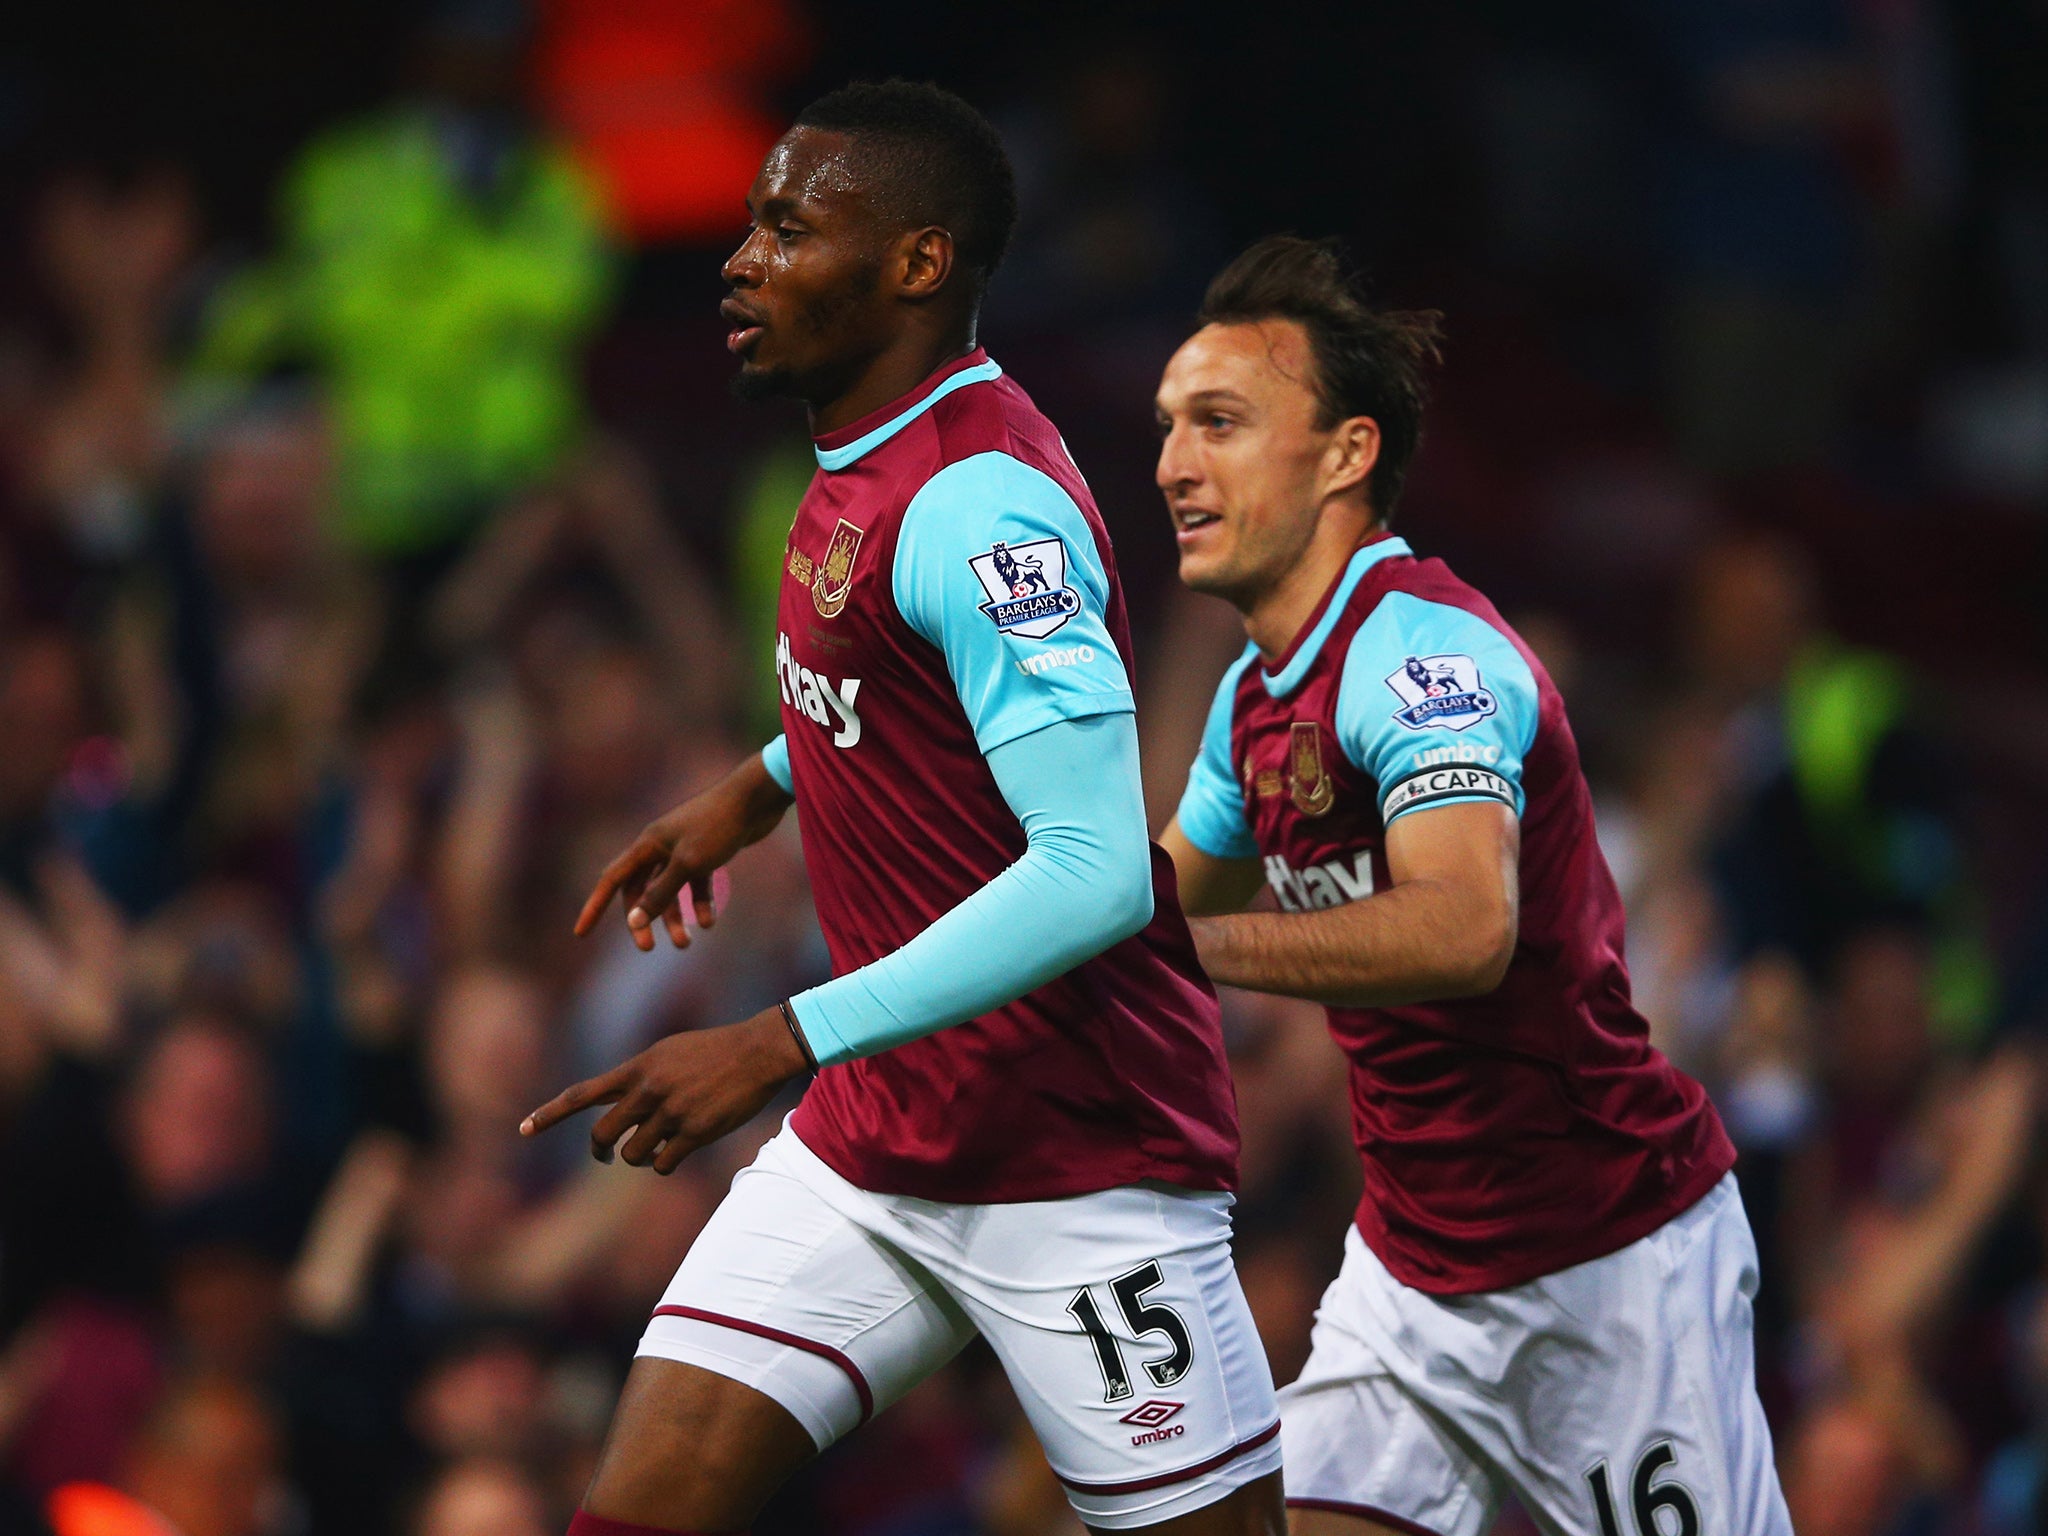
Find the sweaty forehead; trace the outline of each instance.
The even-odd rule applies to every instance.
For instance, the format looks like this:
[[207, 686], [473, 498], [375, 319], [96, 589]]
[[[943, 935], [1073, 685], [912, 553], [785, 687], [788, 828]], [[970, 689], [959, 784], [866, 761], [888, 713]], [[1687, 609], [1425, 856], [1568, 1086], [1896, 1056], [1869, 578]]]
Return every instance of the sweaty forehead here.
[[1314, 361], [1308, 337], [1300, 323], [1282, 318], [1251, 322], [1210, 323], [1188, 339], [1170, 363], [1161, 393], [1191, 395], [1214, 390], [1224, 390], [1266, 400], [1292, 392], [1314, 400]]
[[771, 200], [786, 201], [798, 207], [815, 210], [866, 208], [869, 200], [852, 138], [844, 133], [798, 126], [790, 130], [770, 148], [750, 195], [757, 206]]

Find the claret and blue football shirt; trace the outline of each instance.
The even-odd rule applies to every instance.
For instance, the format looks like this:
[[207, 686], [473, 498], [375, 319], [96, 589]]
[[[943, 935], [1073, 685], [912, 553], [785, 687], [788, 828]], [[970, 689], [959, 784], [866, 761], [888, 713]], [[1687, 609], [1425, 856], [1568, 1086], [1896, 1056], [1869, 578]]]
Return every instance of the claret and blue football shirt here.
[[1358, 549], [1289, 650], [1270, 669], [1250, 647], [1223, 678], [1177, 818], [1194, 845], [1219, 858], [1260, 858], [1278, 905], [1293, 912], [1335, 907], [1389, 888], [1385, 833], [1402, 818], [1458, 802], [1496, 803], [1520, 817], [1520, 929], [1504, 980], [1485, 996], [1394, 1008], [1329, 1008], [1330, 1029], [1349, 1057], [1353, 1128], [1365, 1171], [1359, 1233], [1400, 1282], [1436, 1294], [1503, 1289], [1614, 1251], [1658, 1228], [1710, 1190], [1733, 1164], [1733, 1150], [1702, 1088], [1658, 1053], [1630, 999], [1619, 897], [1595, 838], [1591, 804], [1562, 700], [1536, 658], [1482, 595], [1396, 537], [1381, 535]]
[[[840, 977], [890, 956], [1018, 863], [1027, 832], [998, 786], [987, 759], [1051, 725], [1132, 711], [1127, 624], [1111, 548], [1089, 492], [1053, 427], [979, 349], [936, 373], [911, 394], [816, 444], [819, 469], [799, 508], [785, 553], [777, 647], [789, 774], [821, 928]], [[801, 1140], [851, 1183], [875, 1191], [967, 1203], [1050, 1199], [1153, 1179], [1201, 1190], [1235, 1183], [1236, 1122], [1216, 1003], [1173, 895], [1170, 862], [1150, 845], [1151, 918], [1140, 931], [1000, 1008], [890, 1049], [823, 1067], [791, 1122]], [[1020, 947], [1042, 942], [1035, 920], [1009, 936]]]

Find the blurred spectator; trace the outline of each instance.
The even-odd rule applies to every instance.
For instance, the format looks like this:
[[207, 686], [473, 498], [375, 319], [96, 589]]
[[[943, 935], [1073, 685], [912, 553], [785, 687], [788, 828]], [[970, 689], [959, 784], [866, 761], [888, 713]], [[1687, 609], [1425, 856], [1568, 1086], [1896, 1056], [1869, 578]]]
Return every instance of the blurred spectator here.
[[182, 1536], [271, 1536], [288, 1528], [290, 1494], [283, 1478], [281, 1436], [272, 1414], [252, 1388], [223, 1378], [198, 1377], [173, 1385], [141, 1434], [131, 1460], [127, 1485], [140, 1501], [161, 1513]]
[[455, 1462], [437, 1477], [422, 1500], [412, 1536], [550, 1536], [552, 1529], [540, 1488], [512, 1462], [479, 1457]]
[[148, 508], [170, 444], [164, 389], [173, 307], [198, 249], [198, 215], [187, 176], [160, 163], [125, 175], [74, 170], [58, 177], [44, 193], [37, 228], [39, 267], [68, 334], [67, 359], [47, 382], [32, 470], [32, 495], [55, 514], [68, 546], [89, 560], [106, 561], [135, 553], [146, 531]]
[[523, 30], [512, 5], [442, 6], [418, 38], [412, 89], [405, 100], [370, 118], [334, 129], [309, 145], [288, 177], [280, 204], [279, 251], [223, 289], [212, 306], [196, 362], [203, 378], [248, 380], [293, 365], [314, 369], [333, 401], [339, 459], [337, 526], [353, 549], [385, 557], [427, 557], [468, 532], [498, 499], [545, 476], [574, 441], [581, 415], [576, 388], [576, 348], [596, 318], [607, 283], [595, 196], [561, 150], [526, 127], [517, 110]]
[[413, 1397], [411, 1415], [422, 1443], [431, 1454], [444, 1459], [479, 1457], [520, 1458], [532, 1455], [539, 1447], [544, 1380], [542, 1366], [530, 1343], [513, 1332], [483, 1335], [448, 1352], [427, 1371]]
[[1735, 955], [1780, 946], [1818, 966], [1847, 933], [1876, 918], [1897, 917], [1928, 923], [1937, 939], [1930, 985], [1943, 1026], [1965, 1033], [1985, 1027], [1995, 1006], [1994, 983], [1956, 833], [1955, 780], [1943, 770], [1944, 749], [1908, 669], [1888, 654], [1847, 645], [1821, 627], [1807, 564], [1782, 536], [1738, 533], [1707, 549], [1694, 571], [1685, 642], [1695, 696], [1719, 718], [1718, 768], [1732, 801], [1712, 855]]
[[269, 1163], [271, 1087], [267, 1067], [254, 1040], [238, 1027], [219, 1018], [198, 1015], [176, 1018], [148, 1048], [126, 1093], [123, 1118], [128, 1157], [144, 1202], [169, 1213], [247, 1186], [261, 1177]]
[[538, 100], [605, 191], [605, 201], [620, 233], [636, 245], [729, 243], [760, 162], [785, 125], [766, 97], [802, 67], [810, 50], [805, 20], [794, 0], [543, 0], [536, 63]]
[[1663, 102], [1670, 119], [1659, 173], [1672, 295], [1668, 337], [1671, 412], [1681, 447], [1695, 466], [1726, 474], [1807, 462], [1840, 424], [1852, 350], [1847, 303], [1869, 259], [1870, 213], [1856, 160], [1892, 152], [1879, 64], [1861, 28], [1863, 9], [1844, 0], [1784, 0], [1732, 7], [1710, 0], [1668, 0], [1646, 10], [1672, 88]]
[[997, 321], [1012, 325], [1113, 321], [1121, 325], [1141, 317], [1169, 317], [1177, 324], [1194, 309], [1223, 252], [1213, 212], [1174, 154], [1177, 94], [1167, 61], [1151, 42], [1134, 38], [1102, 40], [1063, 64], [1056, 89], [1047, 93], [1043, 106], [1012, 121], [1006, 135], [1018, 174], [1021, 221], [995, 300]]

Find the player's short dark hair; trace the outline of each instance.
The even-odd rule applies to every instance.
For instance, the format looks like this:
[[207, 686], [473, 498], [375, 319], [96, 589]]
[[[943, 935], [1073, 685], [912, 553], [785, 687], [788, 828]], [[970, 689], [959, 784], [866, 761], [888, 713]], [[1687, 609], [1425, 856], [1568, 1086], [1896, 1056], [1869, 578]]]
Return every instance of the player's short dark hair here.
[[880, 173], [880, 194], [889, 212], [911, 226], [938, 225], [952, 234], [956, 256], [967, 272], [977, 299], [1003, 259], [1015, 229], [1018, 213], [1015, 175], [997, 130], [972, 104], [935, 84], [893, 79], [883, 82], [854, 82], [816, 99], [797, 116], [796, 125], [849, 134], [871, 155], [868, 163]]
[[1209, 285], [1197, 319], [1203, 324], [1235, 324], [1285, 318], [1299, 323], [1308, 335], [1315, 367], [1314, 389], [1319, 405], [1319, 425], [1325, 429], [1354, 416], [1370, 416], [1381, 430], [1380, 454], [1366, 484], [1370, 503], [1382, 525], [1390, 522], [1420, 437], [1428, 367], [1440, 360], [1441, 315], [1434, 311], [1391, 311], [1372, 308], [1345, 266], [1337, 243], [1274, 235], [1256, 243], [1229, 264]]

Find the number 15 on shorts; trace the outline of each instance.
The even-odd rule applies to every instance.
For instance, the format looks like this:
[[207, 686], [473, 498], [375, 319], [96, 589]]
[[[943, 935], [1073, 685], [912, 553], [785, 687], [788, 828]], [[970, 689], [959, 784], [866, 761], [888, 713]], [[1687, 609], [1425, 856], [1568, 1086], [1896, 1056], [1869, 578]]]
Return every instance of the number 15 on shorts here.
[[[1195, 1358], [1190, 1332], [1179, 1313], [1163, 1303], [1146, 1303], [1145, 1295], [1165, 1282], [1159, 1263], [1150, 1261], [1109, 1282], [1106, 1288], [1116, 1310], [1133, 1336], [1143, 1343], [1149, 1334], [1163, 1337], [1169, 1352], [1141, 1363], [1154, 1388], [1168, 1388], [1186, 1376]], [[1107, 1326], [1094, 1287], [1083, 1287], [1069, 1300], [1066, 1310], [1075, 1318], [1092, 1347], [1103, 1378], [1105, 1403], [1115, 1403], [1133, 1396], [1132, 1376], [1118, 1341]]]

